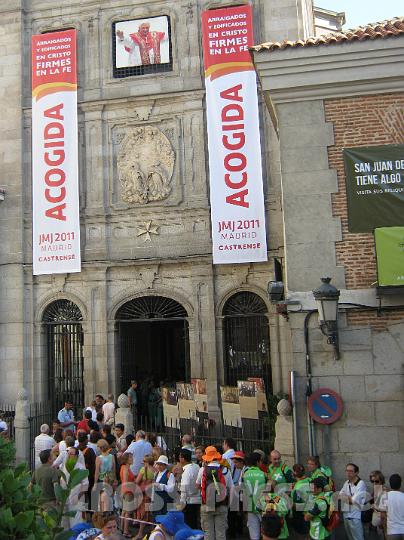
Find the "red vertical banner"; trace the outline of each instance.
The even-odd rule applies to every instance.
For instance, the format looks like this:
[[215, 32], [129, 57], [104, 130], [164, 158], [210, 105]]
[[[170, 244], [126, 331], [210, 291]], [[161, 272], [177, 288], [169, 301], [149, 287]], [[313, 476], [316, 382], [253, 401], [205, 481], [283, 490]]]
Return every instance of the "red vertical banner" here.
[[209, 155], [213, 257], [214, 264], [225, 264], [267, 261], [267, 250], [261, 155], [256, 77], [249, 50], [254, 41], [253, 36], [252, 9], [250, 5], [205, 11], [202, 15], [203, 44], [207, 106], [207, 122]]
[[32, 149], [33, 205], [33, 275], [43, 274], [81, 272], [79, 209], [78, 167], [77, 86], [76, 51], [76, 30], [57, 32], [32, 36]]

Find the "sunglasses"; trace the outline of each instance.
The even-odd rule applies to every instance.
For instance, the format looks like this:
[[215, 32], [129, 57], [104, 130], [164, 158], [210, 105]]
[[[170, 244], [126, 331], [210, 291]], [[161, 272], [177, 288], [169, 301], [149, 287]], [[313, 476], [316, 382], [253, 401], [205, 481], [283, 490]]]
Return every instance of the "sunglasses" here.
[[370, 478], [370, 482], [376, 484], [380, 484], [380, 480], [375, 480], [374, 478]]

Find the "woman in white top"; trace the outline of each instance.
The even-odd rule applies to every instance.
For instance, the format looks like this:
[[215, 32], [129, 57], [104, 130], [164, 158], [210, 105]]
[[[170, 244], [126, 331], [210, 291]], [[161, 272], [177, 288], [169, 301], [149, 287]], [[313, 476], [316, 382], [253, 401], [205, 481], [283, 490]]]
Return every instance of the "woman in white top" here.
[[91, 411], [92, 415], [92, 419], [95, 423], [97, 414], [96, 406], [97, 404], [95, 400], [94, 399], [91, 403], [85, 410], [87, 410]]

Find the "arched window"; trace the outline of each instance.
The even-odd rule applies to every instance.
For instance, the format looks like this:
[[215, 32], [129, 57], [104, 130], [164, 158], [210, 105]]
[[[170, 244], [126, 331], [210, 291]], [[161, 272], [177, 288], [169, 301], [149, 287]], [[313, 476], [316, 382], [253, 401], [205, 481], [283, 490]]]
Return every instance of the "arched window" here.
[[145, 389], [143, 394], [140, 387], [138, 392], [141, 396], [139, 405], [142, 415], [147, 415], [147, 384], [153, 383], [158, 385], [162, 382], [169, 384], [179, 381], [190, 382], [189, 357], [189, 338], [187, 313], [184, 307], [173, 299], [160, 296], [143, 296], [129, 301], [120, 307], [116, 315], [116, 321], [119, 343], [121, 390], [126, 393], [131, 379], [138, 380]]
[[66, 399], [72, 400], [76, 410], [84, 405], [84, 391], [83, 372], [84, 368], [83, 353], [83, 332], [81, 323], [83, 319], [81, 312], [77, 305], [67, 299], [52, 302], [46, 309], [43, 316], [43, 324], [46, 329], [48, 372], [48, 397], [54, 412], [62, 408]]
[[126, 303], [118, 310], [116, 317], [117, 320], [157, 319], [176, 318], [187, 318], [187, 313], [183, 306], [174, 300], [170, 298], [158, 296], [145, 296], [143, 297], [137, 298]]
[[272, 391], [272, 384], [269, 339], [269, 329], [266, 304], [259, 296], [253, 293], [244, 291], [235, 294], [227, 300], [223, 308], [224, 322], [224, 361], [225, 385], [236, 386], [238, 380], [246, 380], [250, 377], [264, 378], [267, 393]]

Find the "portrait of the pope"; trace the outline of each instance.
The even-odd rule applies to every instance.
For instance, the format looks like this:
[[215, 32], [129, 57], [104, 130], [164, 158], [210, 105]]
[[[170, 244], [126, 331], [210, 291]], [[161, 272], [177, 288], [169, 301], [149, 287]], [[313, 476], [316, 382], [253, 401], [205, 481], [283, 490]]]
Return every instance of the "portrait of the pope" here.
[[116, 22], [115, 27], [116, 51], [115, 68], [123, 68], [135, 66], [150, 66], [156, 64], [165, 64], [170, 63], [170, 46], [169, 23], [167, 15], [159, 17], [153, 17], [146, 19], [137, 19], [126, 21]]

